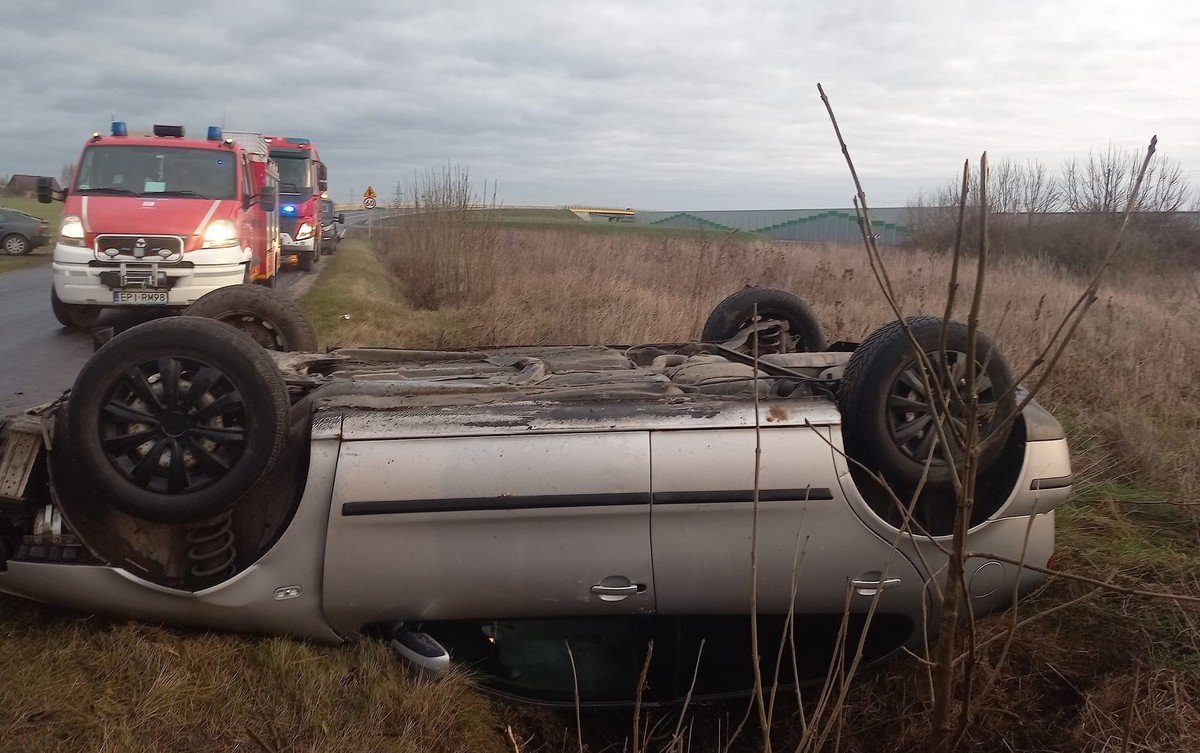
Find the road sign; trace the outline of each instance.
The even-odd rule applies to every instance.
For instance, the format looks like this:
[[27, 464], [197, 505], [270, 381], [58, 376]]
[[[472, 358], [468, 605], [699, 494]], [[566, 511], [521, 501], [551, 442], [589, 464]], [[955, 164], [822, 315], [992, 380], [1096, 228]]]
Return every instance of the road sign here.
[[377, 203], [375, 198], [368, 197], [363, 199], [363, 205], [365, 209], [373, 209], [377, 207]]
[[364, 200], [371, 199], [371, 200], [376, 199], [377, 195], [372, 186], [368, 186], [363, 195]]

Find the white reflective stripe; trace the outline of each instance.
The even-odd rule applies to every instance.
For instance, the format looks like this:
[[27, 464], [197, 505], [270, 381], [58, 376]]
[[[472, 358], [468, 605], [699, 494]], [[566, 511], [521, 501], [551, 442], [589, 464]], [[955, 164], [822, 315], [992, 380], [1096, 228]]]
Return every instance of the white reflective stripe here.
[[80, 217], [82, 226], [85, 232], [90, 232], [90, 228], [88, 218], [88, 195], [83, 195], [81, 203], [81, 213]]
[[198, 235], [202, 234], [210, 219], [217, 209], [219, 205], [220, 201], [218, 200], [213, 202], [210, 208], [203, 218], [193, 234], [194, 235]]

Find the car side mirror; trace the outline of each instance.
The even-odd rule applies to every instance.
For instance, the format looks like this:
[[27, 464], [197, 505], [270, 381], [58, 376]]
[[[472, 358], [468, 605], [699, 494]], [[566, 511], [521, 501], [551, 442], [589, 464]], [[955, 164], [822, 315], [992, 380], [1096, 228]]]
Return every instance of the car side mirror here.
[[66, 189], [62, 190], [56, 198], [50, 177], [36, 177], [36, 195], [39, 203], [48, 204], [56, 199], [60, 201], [64, 200], [66, 196]]
[[341, 224], [345, 224], [345, 218], [344, 213], [338, 213], [335, 219], [337, 223]]

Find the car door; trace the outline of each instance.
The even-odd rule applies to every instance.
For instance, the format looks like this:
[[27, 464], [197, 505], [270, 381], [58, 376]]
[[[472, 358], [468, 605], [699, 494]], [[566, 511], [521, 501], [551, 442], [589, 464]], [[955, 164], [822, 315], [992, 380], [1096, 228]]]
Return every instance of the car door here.
[[[789, 611], [794, 576], [797, 590], [795, 609], [806, 613], [841, 614], [849, 602], [852, 611], [866, 610], [877, 590], [882, 590], [879, 609], [921, 617], [924, 585], [915, 568], [885, 540], [865, 527], [843, 498], [834, 466], [828, 426], [763, 427], [757, 523], [757, 607], [759, 614], [780, 614]], [[659, 614], [748, 614], [751, 603], [751, 548], [756, 441], [754, 428], [656, 432], [651, 437], [653, 486], [652, 543]]]
[[324, 605], [335, 630], [352, 632], [369, 623], [408, 620], [505, 618], [648, 613], [654, 611], [655, 593], [650, 553], [650, 472], [648, 432], [542, 434], [345, 441], [340, 451], [329, 522], [324, 575]]

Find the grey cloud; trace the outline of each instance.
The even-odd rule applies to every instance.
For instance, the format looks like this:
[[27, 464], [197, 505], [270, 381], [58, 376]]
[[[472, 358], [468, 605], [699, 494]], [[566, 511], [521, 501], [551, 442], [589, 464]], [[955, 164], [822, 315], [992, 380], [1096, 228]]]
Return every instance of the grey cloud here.
[[875, 205], [896, 204], [953, 176], [962, 159], [983, 151], [1050, 162], [1109, 142], [1138, 147], [1156, 130], [1174, 159], [1200, 166], [1200, 116], [1190, 92], [1200, 11], [1166, 0], [1137, 6], [1022, 0], [988, 6], [947, 1], [837, 4], [665, 2], [574, 5], [534, 2], [424, 4], [371, 1], [342, 5], [306, 0], [189, 4], [21, 2], [8, 16], [17, 20], [0, 77], [0, 172], [50, 172], [74, 158], [85, 136], [116, 115], [137, 129], [153, 122], [183, 122], [194, 131], [225, 116], [228, 127], [311, 137], [329, 165], [335, 198], [352, 201], [369, 182], [380, 188], [447, 161], [465, 163], [479, 180], [496, 180], [507, 203], [599, 203], [656, 208], [845, 206], [852, 190], [814, 86], [826, 83]]

